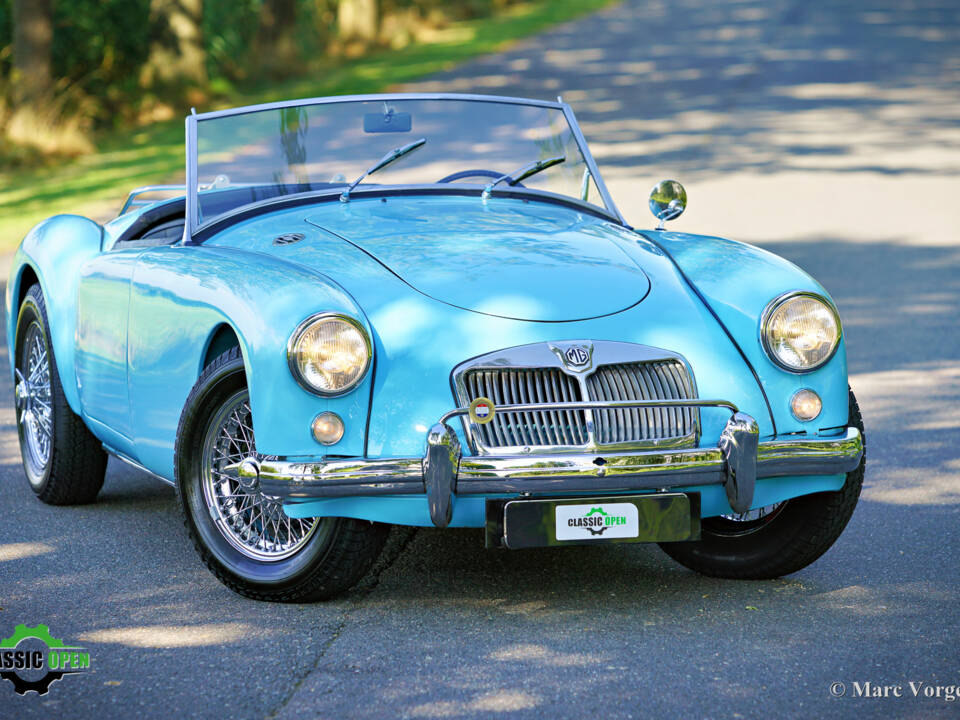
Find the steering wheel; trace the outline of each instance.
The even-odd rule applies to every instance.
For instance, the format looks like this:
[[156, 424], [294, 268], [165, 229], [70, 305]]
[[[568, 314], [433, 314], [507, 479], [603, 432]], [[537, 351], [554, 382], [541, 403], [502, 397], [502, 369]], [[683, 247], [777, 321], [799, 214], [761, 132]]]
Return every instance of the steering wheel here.
[[[468, 177], [485, 177], [495, 179], [499, 179], [504, 174], [490, 170], [482, 169], [470, 169], [451, 174], [437, 181], [439, 183], [448, 183]], [[511, 186], [515, 187], [525, 188], [522, 183], [517, 182]]]

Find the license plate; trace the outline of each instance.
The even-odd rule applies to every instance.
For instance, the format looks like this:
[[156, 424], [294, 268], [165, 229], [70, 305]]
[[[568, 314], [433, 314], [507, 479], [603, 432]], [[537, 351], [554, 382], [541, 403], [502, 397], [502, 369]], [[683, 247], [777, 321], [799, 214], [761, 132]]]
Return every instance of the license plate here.
[[700, 533], [699, 494], [661, 493], [648, 495], [589, 498], [537, 499], [508, 501], [500, 505], [491, 505], [487, 513], [501, 512], [502, 524], [488, 516], [488, 529], [498, 533], [502, 539], [499, 544], [511, 548], [634, 542], [673, 542], [699, 539]]

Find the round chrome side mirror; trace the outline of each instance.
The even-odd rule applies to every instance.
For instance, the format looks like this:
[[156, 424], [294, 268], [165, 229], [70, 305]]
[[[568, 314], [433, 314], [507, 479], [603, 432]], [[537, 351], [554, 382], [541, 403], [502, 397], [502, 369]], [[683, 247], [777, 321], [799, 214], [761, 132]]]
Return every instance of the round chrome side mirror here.
[[679, 217], [685, 209], [687, 202], [687, 196], [684, 188], [680, 183], [672, 180], [663, 180], [652, 189], [649, 198], [649, 207], [652, 213], [659, 221], [658, 230], [663, 230], [665, 222]]

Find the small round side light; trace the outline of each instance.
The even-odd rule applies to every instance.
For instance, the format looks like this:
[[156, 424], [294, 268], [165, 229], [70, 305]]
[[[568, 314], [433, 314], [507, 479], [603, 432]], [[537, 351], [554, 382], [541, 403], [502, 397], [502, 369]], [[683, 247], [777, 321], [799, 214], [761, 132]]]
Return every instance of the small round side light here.
[[312, 423], [312, 433], [316, 441], [327, 446], [335, 444], [342, 439], [344, 432], [344, 424], [341, 418], [337, 414], [330, 412], [323, 412], [316, 417]]
[[822, 402], [820, 397], [814, 391], [807, 389], [801, 389], [792, 396], [790, 403], [792, 413], [796, 419], [805, 422], [813, 420], [820, 414], [822, 407]]

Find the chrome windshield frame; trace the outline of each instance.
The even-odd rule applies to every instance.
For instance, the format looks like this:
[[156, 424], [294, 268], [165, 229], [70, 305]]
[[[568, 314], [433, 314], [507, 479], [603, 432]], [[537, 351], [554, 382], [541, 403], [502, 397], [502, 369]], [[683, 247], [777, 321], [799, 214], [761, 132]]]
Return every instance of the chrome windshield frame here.
[[601, 196], [605, 210], [621, 224], [626, 226], [626, 222], [609, 193], [570, 106], [560, 100], [549, 101], [490, 95], [447, 93], [386, 93], [322, 97], [267, 103], [201, 113], [192, 112], [185, 118], [186, 202], [186, 212], [183, 244], [191, 244], [191, 240], [198, 232], [214, 222], [216, 218], [203, 224], [199, 222], [198, 152], [197, 139], [198, 122], [206, 120], [288, 108], [351, 102], [381, 102], [412, 100], [453, 100], [533, 106], [554, 109], [562, 112]]

